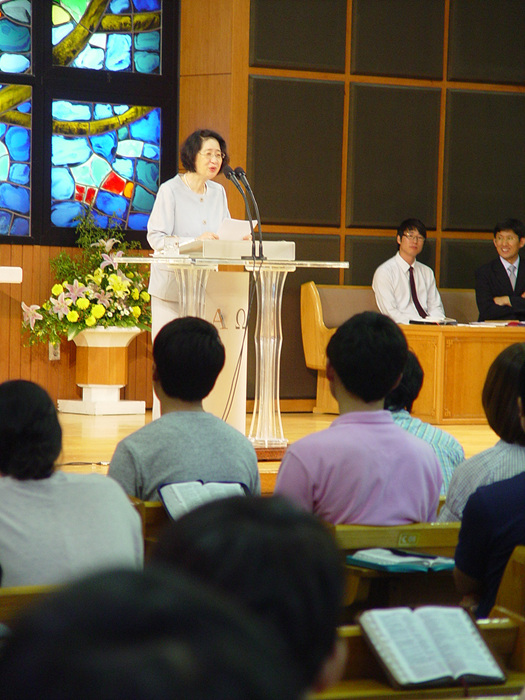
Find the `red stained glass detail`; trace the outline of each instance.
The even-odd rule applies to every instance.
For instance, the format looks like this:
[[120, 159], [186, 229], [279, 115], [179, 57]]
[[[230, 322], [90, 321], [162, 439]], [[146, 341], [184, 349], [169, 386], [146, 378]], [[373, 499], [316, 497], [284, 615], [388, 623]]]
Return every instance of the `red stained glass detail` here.
[[88, 187], [86, 193], [85, 201], [90, 205], [93, 201], [95, 197], [97, 191], [96, 188], [92, 187]]
[[77, 184], [75, 187], [75, 200], [80, 202], [84, 201], [85, 187]]
[[102, 189], [106, 190], [115, 194], [122, 194], [123, 191], [126, 185], [126, 180], [121, 177], [118, 174], [111, 172], [106, 179], [102, 185]]

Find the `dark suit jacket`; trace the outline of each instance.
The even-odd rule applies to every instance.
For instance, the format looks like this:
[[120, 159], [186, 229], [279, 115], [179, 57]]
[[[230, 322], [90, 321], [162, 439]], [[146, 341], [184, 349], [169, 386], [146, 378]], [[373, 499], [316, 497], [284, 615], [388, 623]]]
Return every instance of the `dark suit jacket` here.
[[[476, 280], [475, 287], [477, 304], [479, 312], [479, 321], [490, 320], [525, 320], [525, 299], [520, 296], [525, 290], [525, 260], [520, 258], [515, 290], [513, 290], [506, 270], [499, 257], [498, 258], [478, 268], [475, 273]], [[512, 306], [499, 306], [492, 299], [498, 296], [509, 296]]]

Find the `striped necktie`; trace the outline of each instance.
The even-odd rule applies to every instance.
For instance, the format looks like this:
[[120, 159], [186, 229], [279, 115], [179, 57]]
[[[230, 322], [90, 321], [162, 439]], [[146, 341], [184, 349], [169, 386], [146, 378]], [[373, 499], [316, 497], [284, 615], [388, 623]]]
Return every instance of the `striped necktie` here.
[[515, 289], [516, 281], [516, 266], [514, 265], [509, 265], [508, 271], [509, 277], [513, 290]]

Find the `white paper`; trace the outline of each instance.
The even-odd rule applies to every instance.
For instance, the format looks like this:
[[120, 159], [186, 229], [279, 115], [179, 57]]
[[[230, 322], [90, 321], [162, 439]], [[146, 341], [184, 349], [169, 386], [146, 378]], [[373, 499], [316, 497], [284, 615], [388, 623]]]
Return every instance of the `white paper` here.
[[[230, 219], [228, 218], [223, 220], [217, 232], [217, 234], [220, 240], [242, 240], [247, 236], [251, 236], [250, 222], [245, 220]], [[257, 221], [251, 221], [254, 228], [257, 226]]]

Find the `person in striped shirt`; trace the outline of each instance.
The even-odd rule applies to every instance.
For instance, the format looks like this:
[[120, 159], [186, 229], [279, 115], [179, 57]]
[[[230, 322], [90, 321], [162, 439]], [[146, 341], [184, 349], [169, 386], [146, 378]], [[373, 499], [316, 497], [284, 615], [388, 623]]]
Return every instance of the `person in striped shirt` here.
[[525, 436], [516, 407], [517, 406], [520, 370], [525, 363], [525, 343], [516, 343], [509, 346], [498, 355], [489, 368], [482, 393], [482, 404], [489, 424], [500, 439], [494, 446], [466, 460], [455, 469], [447, 492], [446, 501], [437, 518], [439, 522], [460, 521], [468, 499], [479, 487], [513, 477], [525, 470]]

